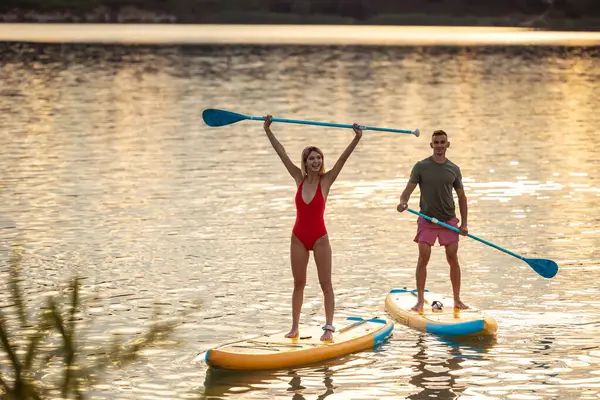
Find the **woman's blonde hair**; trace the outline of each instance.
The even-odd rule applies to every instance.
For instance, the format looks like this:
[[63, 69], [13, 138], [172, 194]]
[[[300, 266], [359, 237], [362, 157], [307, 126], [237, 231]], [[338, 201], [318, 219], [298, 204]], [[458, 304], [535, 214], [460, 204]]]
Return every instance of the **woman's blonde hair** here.
[[319, 173], [319, 175], [321, 175], [325, 174], [324, 155], [322, 151], [318, 147], [312, 146], [307, 146], [303, 151], [301, 157], [301, 168], [303, 176], [305, 177], [308, 175], [306, 162], [311, 152], [315, 151], [316, 152], [320, 155], [322, 159], [321, 166]]

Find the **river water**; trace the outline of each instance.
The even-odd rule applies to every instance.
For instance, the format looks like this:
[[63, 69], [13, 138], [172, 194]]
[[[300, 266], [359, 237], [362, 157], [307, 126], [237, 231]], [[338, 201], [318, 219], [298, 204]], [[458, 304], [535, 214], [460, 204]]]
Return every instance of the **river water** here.
[[[3, 44], [0, 71], [0, 170], [0, 250], [4, 266], [13, 247], [22, 250], [22, 285], [32, 314], [47, 295], [64, 294], [69, 277], [81, 277], [83, 308], [78, 326], [79, 338], [92, 353], [115, 337], [133, 339], [146, 329], [156, 312], [162, 319], [185, 313], [172, 345], [152, 347], [130, 366], [113, 366], [90, 392], [97, 398], [373, 399], [392, 398], [558, 399], [600, 397], [600, 218], [600, 167], [596, 129], [600, 126], [600, 48], [556, 45], [422, 46], [234, 44], [152, 45], [64, 44]], [[451, 145], [447, 156], [461, 167], [470, 210], [469, 232], [521, 255], [551, 259], [559, 264], [559, 274], [551, 280], [540, 277], [524, 262], [468, 238], [461, 239], [464, 301], [490, 312], [500, 324], [496, 339], [486, 342], [452, 342], [396, 324], [393, 337], [377, 349], [310, 366], [279, 371], [236, 373], [208, 370], [202, 359], [203, 351], [222, 343], [289, 327], [292, 280], [289, 264], [289, 238], [295, 215], [293, 181], [270, 146], [260, 122], [246, 121], [220, 128], [207, 128], [200, 115], [204, 108], [220, 108], [252, 115], [272, 114], [278, 117], [421, 130], [422, 136], [367, 131], [330, 192], [325, 216], [333, 250], [337, 325], [346, 315], [384, 316], [383, 301], [390, 288], [414, 285], [416, 218], [411, 214], [394, 211], [413, 164], [430, 155], [429, 136], [434, 129], [446, 129]], [[322, 147], [329, 168], [353, 137], [350, 130], [273, 123], [273, 130], [295, 162], [306, 144]], [[315, 267], [311, 259], [302, 322], [323, 324], [323, 308]], [[443, 250], [435, 246], [429, 269], [428, 290], [451, 293]], [[7, 293], [8, 267], [1, 268], [3, 293]], [[418, 190], [408, 205], [418, 209]], [[11, 300], [3, 294], [3, 308]]]

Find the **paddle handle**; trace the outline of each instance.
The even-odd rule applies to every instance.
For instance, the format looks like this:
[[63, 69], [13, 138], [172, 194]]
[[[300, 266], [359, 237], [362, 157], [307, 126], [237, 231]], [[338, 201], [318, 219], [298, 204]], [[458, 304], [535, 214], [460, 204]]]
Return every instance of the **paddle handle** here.
[[[522, 260], [526, 261], [524, 257], [505, 249], [490, 242], [486, 240], [471, 234], [467, 234], [466, 236], [492, 247], [505, 253]], [[460, 229], [440, 221], [435, 218], [430, 217], [414, 210], [409, 208], [407, 208], [408, 211], [425, 219], [433, 223], [437, 224], [454, 231], [460, 233]]]
[[[274, 122], [277, 122], [299, 124], [321, 126], [333, 127], [342, 128], [352, 128], [352, 124], [342, 124], [325, 122], [313, 121], [301, 120], [278, 118], [274, 117], [270, 119]], [[388, 128], [383, 128], [359, 125], [359, 128], [363, 130], [382, 131], [408, 134], [412, 134], [419, 138], [420, 133], [419, 129], [413, 130], [398, 129]], [[265, 117], [249, 116], [249, 119], [254, 120], [265, 120]]]

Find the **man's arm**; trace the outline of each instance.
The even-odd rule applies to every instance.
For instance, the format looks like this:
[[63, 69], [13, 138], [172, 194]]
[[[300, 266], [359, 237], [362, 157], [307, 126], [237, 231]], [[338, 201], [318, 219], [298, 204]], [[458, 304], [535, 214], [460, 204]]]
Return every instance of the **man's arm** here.
[[466, 235], [468, 232], [467, 224], [468, 218], [468, 205], [467, 198], [465, 194], [464, 188], [459, 189], [455, 189], [458, 197], [459, 208], [461, 217], [461, 223], [459, 229], [461, 230], [461, 234]]
[[412, 193], [418, 184], [413, 182], [409, 181], [406, 186], [400, 197], [400, 202], [396, 209], [400, 212], [401, 212], [405, 211], [408, 207], [408, 202]]

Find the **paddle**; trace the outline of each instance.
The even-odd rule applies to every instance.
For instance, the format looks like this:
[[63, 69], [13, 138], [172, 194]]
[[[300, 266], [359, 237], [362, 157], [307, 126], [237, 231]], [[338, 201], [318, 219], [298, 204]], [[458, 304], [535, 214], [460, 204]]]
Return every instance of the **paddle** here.
[[[510, 255], [524, 261], [541, 276], [547, 278], [552, 278], [558, 273], [558, 265], [554, 261], [546, 259], [538, 259], [526, 258], [519, 255], [496, 245], [490, 242], [468, 233], [467, 236], [478, 241]], [[437, 224], [454, 231], [460, 233], [459, 229], [430, 217], [408, 208], [407, 211], [424, 218], [433, 223]]]
[[363, 324], [369, 321], [371, 319], [363, 319], [359, 317], [350, 317], [347, 319], [349, 319], [357, 322], [354, 322], [345, 326], [339, 330], [338, 329], [338, 333], [342, 333], [355, 327]]
[[[264, 121], [265, 117], [250, 116], [224, 110], [216, 109], [205, 109], [202, 114], [203, 120], [208, 126], [217, 127], [233, 124], [243, 120], [257, 120]], [[296, 124], [312, 125], [345, 128], [352, 128], [352, 124], [342, 124], [325, 122], [321, 122], [302, 120], [285, 119], [281, 118], [271, 118], [273, 122], [291, 123]], [[359, 126], [360, 129], [365, 130], [382, 131], [399, 133], [412, 134], [418, 137], [420, 133], [419, 129], [411, 130], [372, 127], [368, 126]]]

